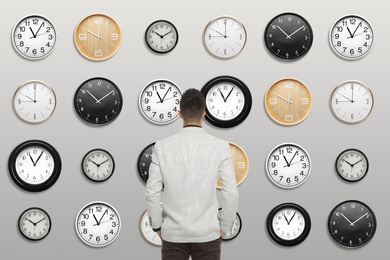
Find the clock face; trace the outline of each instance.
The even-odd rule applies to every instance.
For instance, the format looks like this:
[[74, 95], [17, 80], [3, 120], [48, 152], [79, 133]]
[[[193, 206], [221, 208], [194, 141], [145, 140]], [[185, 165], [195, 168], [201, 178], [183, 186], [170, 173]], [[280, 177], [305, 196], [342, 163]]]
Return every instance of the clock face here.
[[35, 140], [30, 141], [27, 141], [17, 146], [12, 152], [9, 158], [8, 165], [9, 172], [13, 181], [21, 188], [28, 191], [35, 192], [46, 190], [56, 182], [61, 172], [61, 159], [56, 149], [46, 142]]
[[52, 51], [56, 43], [56, 31], [54, 26], [46, 17], [39, 15], [30, 15], [21, 19], [15, 26], [12, 32], [12, 41], [15, 48], [18, 54], [27, 59], [36, 60], [44, 58], [48, 56]]
[[115, 167], [115, 163], [113, 158], [111, 154], [107, 151], [102, 149], [93, 149], [87, 153], [84, 157], [82, 161], [82, 170], [86, 177], [93, 181], [100, 182], [104, 181], [110, 178], [114, 172]]
[[107, 203], [98, 201], [96, 202], [92, 202], [88, 204], [81, 209], [77, 215], [75, 223], [76, 232], [81, 240], [86, 244], [93, 247], [103, 247], [108, 245], [115, 241], [119, 234], [121, 226], [121, 222], [120, 217], [116, 209]]
[[116, 21], [110, 16], [103, 14], [92, 14], [87, 16], [80, 22], [76, 28], [74, 35], [75, 44], [80, 53], [86, 58], [97, 61], [105, 60], [113, 56], [118, 50], [120, 46], [122, 37], [121, 30]]
[[272, 19], [268, 24], [266, 28], [264, 38], [266, 47], [272, 55], [280, 59], [288, 61], [289, 60], [295, 60], [301, 58], [310, 50], [313, 40], [313, 32], [309, 23], [300, 15], [292, 13], [283, 13]]
[[18, 222], [18, 227], [21, 234], [26, 238], [33, 241], [37, 241], [42, 239], [46, 237], [49, 233], [51, 229], [51, 221], [50, 217], [47, 212], [40, 208], [34, 207], [25, 210], [20, 216]]
[[219, 58], [231, 58], [237, 55], [241, 52], [245, 45], [247, 36], [246, 31], [244, 25], [240, 21], [233, 17], [229, 16], [220, 16], [209, 22], [204, 32], [204, 43], [207, 50], [213, 55]]
[[[221, 239], [224, 241], [228, 241], [233, 239], [237, 237], [239, 234], [241, 230], [242, 226], [242, 221], [240, 216], [236, 211], [236, 216], [233, 222], [233, 224], [229, 232], [224, 234], [226, 235]], [[219, 220], [221, 216], [221, 212], [222, 208], [219, 208], [218, 215]]]
[[335, 89], [332, 94], [331, 99], [331, 107], [332, 111], [337, 118], [344, 122], [349, 123], [357, 123], [362, 121], [367, 118], [371, 111], [373, 107], [374, 101], [373, 95], [369, 87], [361, 82], [355, 80], [351, 80], [340, 83]]
[[290, 78], [283, 78], [272, 84], [265, 95], [265, 105], [268, 115], [276, 122], [283, 125], [294, 125], [301, 122], [309, 115], [312, 105], [312, 98], [310, 90], [304, 83], [296, 79]]
[[153, 228], [151, 224], [150, 223], [149, 217], [146, 209], [142, 215], [140, 222], [140, 229], [142, 234], [146, 241], [152, 244], [157, 246], [161, 246], [162, 243], [161, 239], [156, 232], [153, 231]]
[[139, 99], [139, 107], [143, 116], [148, 120], [153, 123], [158, 124], [167, 124], [172, 122], [178, 118], [179, 106], [182, 93], [180, 89], [176, 84], [171, 81], [164, 79], [157, 79], [147, 84], [143, 89], [140, 94]]
[[89, 79], [81, 84], [77, 90], [74, 97], [74, 106], [77, 113], [81, 119], [90, 124], [97, 125], [101, 125], [110, 123], [117, 118], [121, 111], [123, 103], [122, 95], [118, 86], [108, 79], [98, 77]]
[[159, 53], [166, 53], [172, 51], [176, 46], [178, 42], [179, 37], [178, 32], [176, 28], [173, 24], [168, 21], [164, 20], [158, 20], [149, 25], [146, 31], [145, 36], [145, 40], [148, 47], [153, 51]]
[[149, 175], [149, 168], [152, 161], [152, 155], [155, 142], [153, 142], [143, 149], [138, 158], [137, 163], [137, 167], [138, 173], [141, 179], [146, 183], [148, 179]]
[[365, 56], [370, 51], [374, 41], [374, 35], [373, 30], [369, 22], [365, 19], [360, 16], [356, 15], [346, 15], [335, 22], [333, 26], [331, 27], [329, 36], [330, 44], [334, 52], [339, 56], [343, 58], [348, 60], [352, 60], [359, 59]]
[[206, 100], [206, 120], [214, 126], [226, 128], [235, 126], [243, 122], [249, 114], [251, 109], [252, 101], [250, 90], [243, 82], [236, 78], [228, 76], [222, 76], [213, 79], [206, 83], [201, 92], [204, 96]]
[[14, 105], [14, 109], [18, 116], [23, 120], [30, 123], [39, 123], [44, 121], [48, 119], [54, 111], [56, 106], [56, 96], [53, 89], [47, 84], [41, 81], [34, 80], [26, 82], [19, 86], [15, 93], [13, 105]]
[[[249, 169], [249, 161], [248, 157], [245, 152], [241, 147], [231, 142], [229, 144], [230, 146], [230, 150], [232, 155], [232, 159], [234, 167], [235, 174], [236, 180], [237, 185], [240, 185], [245, 179], [248, 173]], [[221, 190], [222, 186], [220, 178], [218, 178], [217, 183], [217, 188]]]
[[373, 237], [375, 233], [377, 224], [375, 214], [367, 205], [362, 202], [354, 200], [350, 200], [341, 203], [334, 208], [331, 212], [328, 219], [328, 230], [332, 238], [339, 244], [348, 248], [358, 248], [368, 243]]
[[364, 178], [368, 172], [369, 165], [368, 160], [364, 153], [356, 149], [348, 149], [339, 154], [336, 160], [335, 167], [336, 167], [336, 171], [341, 178], [347, 181], [351, 182], [355, 182], [360, 180]]
[[304, 241], [310, 232], [311, 224], [310, 216], [309, 215], [304, 208], [296, 204], [290, 203], [284, 203], [274, 208], [269, 214], [267, 218], [267, 230], [271, 238], [276, 242], [281, 245], [286, 246], [294, 246]]
[[268, 176], [273, 183], [280, 187], [285, 188], [295, 188], [301, 185], [306, 181], [309, 176], [311, 169], [311, 161], [308, 153], [301, 147], [296, 144], [290, 143], [283, 143], [274, 148], [269, 154], [266, 160], [266, 171]]

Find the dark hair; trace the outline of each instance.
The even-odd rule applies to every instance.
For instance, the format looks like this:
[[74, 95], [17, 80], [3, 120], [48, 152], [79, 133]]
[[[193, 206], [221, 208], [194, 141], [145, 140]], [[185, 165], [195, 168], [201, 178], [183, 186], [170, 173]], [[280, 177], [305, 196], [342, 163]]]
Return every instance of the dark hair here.
[[196, 121], [201, 120], [202, 115], [205, 110], [205, 99], [204, 97], [199, 90], [192, 88], [191, 89], [187, 89], [183, 94], [180, 101], [180, 110], [184, 120], [187, 121]]

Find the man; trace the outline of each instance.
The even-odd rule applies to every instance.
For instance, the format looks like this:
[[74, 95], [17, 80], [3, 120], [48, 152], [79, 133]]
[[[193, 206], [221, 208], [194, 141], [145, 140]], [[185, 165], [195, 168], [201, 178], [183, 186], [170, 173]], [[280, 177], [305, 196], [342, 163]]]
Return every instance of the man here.
[[[222, 237], [231, 229], [238, 206], [238, 193], [230, 149], [227, 142], [214, 137], [206, 133], [202, 128], [202, 124], [205, 117], [205, 100], [202, 94], [196, 89], [189, 89], [182, 94], [179, 116], [183, 119], [183, 129], [177, 134], [156, 143], [153, 151], [152, 162], [149, 169], [149, 177], [146, 187], [146, 195], [148, 212], [153, 229], [162, 239], [162, 260], [188, 260], [190, 255], [193, 260], [216, 260], [220, 259]], [[216, 193], [216, 184], [219, 176], [222, 184], [222, 211], [220, 220], [218, 220], [218, 201]], [[161, 210], [161, 202], [163, 202], [163, 210]]]

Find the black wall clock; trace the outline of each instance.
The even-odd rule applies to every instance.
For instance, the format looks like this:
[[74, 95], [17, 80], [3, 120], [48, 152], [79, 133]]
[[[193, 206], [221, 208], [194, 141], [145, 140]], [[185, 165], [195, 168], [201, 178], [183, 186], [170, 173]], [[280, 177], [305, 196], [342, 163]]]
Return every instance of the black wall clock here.
[[243, 122], [250, 113], [252, 102], [251, 94], [249, 88], [239, 79], [229, 76], [222, 76], [214, 78], [205, 84], [201, 91], [206, 100], [206, 120], [213, 125], [222, 128], [227, 128], [236, 126]]
[[145, 35], [145, 40], [148, 47], [153, 51], [157, 53], [167, 53], [173, 50], [176, 46], [178, 42], [179, 37], [178, 32], [175, 26], [171, 22], [164, 20], [157, 20], [150, 24], [146, 30]]
[[74, 99], [74, 106], [77, 113], [81, 119], [90, 124], [97, 125], [103, 125], [111, 122], [118, 117], [121, 111], [123, 103], [122, 95], [117, 85], [106, 78], [96, 77], [87, 80], [80, 85], [75, 94]]
[[152, 155], [155, 142], [154, 142], [145, 147], [140, 154], [137, 161], [137, 167], [138, 173], [141, 179], [146, 183], [148, 179], [149, 175], [149, 168], [152, 161]]
[[[227, 233], [225, 233], [225, 236], [221, 239], [224, 241], [228, 241], [232, 240], [238, 236], [239, 235], [242, 228], [242, 220], [239, 214], [236, 211], [236, 216], [233, 222], [233, 224], [229, 232]], [[218, 218], [220, 218], [221, 217], [222, 209], [223, 208], [219, 208], [218, 211]]]
[[31, 241], [37, 241], [42, 239], [46, 237], [50, 233], [51, 227], [51, 219], [49, 215], [46, 211], [41, 208], [36, 207], [32, 207], [25, 210], [20, 216], [18, 222], [18, 228], [21, 234], [26, 238]]

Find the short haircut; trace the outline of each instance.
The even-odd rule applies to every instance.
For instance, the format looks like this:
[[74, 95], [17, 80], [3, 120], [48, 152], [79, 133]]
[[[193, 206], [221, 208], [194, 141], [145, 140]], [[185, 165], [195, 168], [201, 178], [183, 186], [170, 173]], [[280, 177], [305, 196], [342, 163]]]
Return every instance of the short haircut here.
[[205, 110], [205, 99], [204, 97], [199, 90], [192, 88], [190, 88], [185, 91], [182, 96], [180, 102], [180, 110], [184, 120], [187, 121], [200, 121], [203, 113]]

